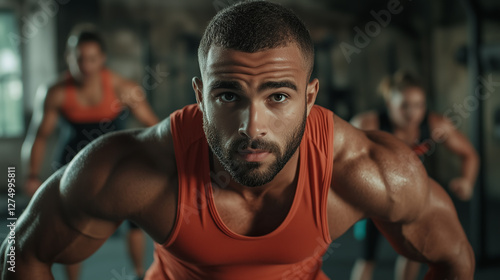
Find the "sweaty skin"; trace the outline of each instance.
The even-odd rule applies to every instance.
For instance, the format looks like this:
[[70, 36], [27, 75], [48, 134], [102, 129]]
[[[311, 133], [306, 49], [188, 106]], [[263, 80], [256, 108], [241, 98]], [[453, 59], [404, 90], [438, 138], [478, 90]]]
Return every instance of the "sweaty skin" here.
[[[102, 137], [89, 146], [64, 170], [59, 171], [43, 184], [18, 223], [16, 273], [8, 273], [6, 261], [7, 243], [2, 244], [3, 279], [43, 279], [52, 279], [50, 268], [53, 262], [78, 262], [91, 255], [114, 231], [125, 218], [131, 220], [143, 228], [157, 243], [162, 243], [168, 238], [175, 221], [177, 205], [177, 173], [169, 118], [154, 127], [130, 132], [120, 132]], [[408, 164], [413, 152], [390, 134], [379, 132], [362, 132], [335, 116], [333, 180], [328, 196], [327, 212], [330, 235], [333, 241], [359, 220], [365, 217], [372, 217], [382, 231], [400, 253], [417, 260], [428, 262], [431, 268], [427, 279], [472, 279], [474, 268], [473, 253], [458, 220], [450, 199], [436, 183], [429, 179], [420, 163]], [[249, 53], [214, 47], [209, 53], [206, 66], [202, 70], [202, 80], [193, 78], [193, 85], [199, 106], [209, 124], [217, 128], [223, 144], [238, 139], [263, 140], [273, 143], [283, 152], [289, 139], [287, 131], [299, 126], [314, 104], [319, 87], [317, 78], [308, 83], [308, 69], [299, 49], [294, 44], [284, 47]], [[255, 236], [266, 234], [279, 226], [288, 212], [295, 189], [299, 155], [297, 151], [272, 180], [261, 186], [246, 187], [233, 180], [214, 197], [217, 209], [227, 227], [238, 234]], [[230, 155], [244, 167], [249, 162], [259, 161], [258, 172], [266, 172], [276, 160], [276, 154], [245, 149]], [[213, 155], [213, 172], [226, 172], [217, 156]], [[252, 152], [257, 155], [249, 157], [245, 155]]]
[[[468, 200], [472, 197], [474, 183], [478, 174], [479, 160], [478, 155], [468, 140], [453, 126], [451, 122], [442, 116], [431, 112], [427, 114], [428, 129], [430, 130], [430, 139], [423, 139], [423, 141], [434, 145], [442, 143], [450, 150], [462, 158], [462, 169], [461, 176], [452, 180], [448, 186], [460, 200]], [[417, 139], [421, 139], [421, 126], [427, 112], [425, 91], [419, 86], [408, 86], [399, 90], [392, 89], [390, 96], [385, 96], [387, 112], [392, 128], [392, 134], [412, 148]], [[416, 279], [420, 268], [420, 264], [399, 256], [396, 262], [395, 279]], [[372, 111], [357, 115], [351, 121], [351, 125], [364, 130], [379, 130], [381, 126], [379, 118], [380, 113]], [[350, 279], [372, 279], [375, 262], [370, 260], [357, 259]]]

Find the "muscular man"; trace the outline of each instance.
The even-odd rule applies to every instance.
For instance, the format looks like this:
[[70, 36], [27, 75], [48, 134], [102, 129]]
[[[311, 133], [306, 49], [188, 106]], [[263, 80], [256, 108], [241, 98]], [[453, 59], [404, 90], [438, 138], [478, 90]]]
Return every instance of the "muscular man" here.
[[389, 134], [378, 132], [364, 132], [353, 127], [329, 111], [314, 104], [319, 88], [318, 79], [310, 79], [313, 62], [313, 46], [309, 33], [301, 21], [289, 9], [264, 1], [250, 1], [232, 6], [218, 13], [208, 25], [199, 47], [199, 59], [202, 78], [193, 78], [193, 86], [198, 102], [174, 113], [154, 128], [111, 134], [91, 144], [70, 165], [47, 180], [17, 225], [16, 273], [7, 271], [9, 243], [3, 242], [3, 276], [8, 279], [50, 279], [50, 265], [55, 262], [75, 262], [87, 258], [109, 237], [124, 219], [133, 220], [155, 240], [155, 259], [145, 279], [328, 279], [321, 270], [322, 256], [331, 242], [362, 218], [372, 217], [383, 232], [401, 254], [430, 265], [428, 279], [472, 279], [474, 268], [473, 252], [459, 223], [451, 201], [442, 188], [429, 178], [420, 163], [410, 165], [406, 161], [414, 154], [407, 146]]
[[[133, 82], [125, 79], [105, 68], [105, 47], [102, 39], [96, 31], [88, 30], [79, 31], [77, 25], [68, 40], [68, 51], [67, 60], [70, 71], [58, 82], [52, 86], [45, 92], [39, 90], [29, 131], [23, 146], [22, 157], [27, 169], [27, 181], [24, 189], [31, 197], [41, 184], [39, 177], [48, 137], [52, 134], [60, 116], [71, 130], [71, 137], [59, 145], [59, 155], [53, 167], [58, 168], [63, 166], [70, 162], [77, 153], [93, 140], [107, 133], [123, 129], [125, 116], [122, 112], [124, 108], [128, 108], [141, 123], [147, 126], [158, 124], [158, 119], [150, 107], [140, 86]], [[130, 230], [127, 236], [128, 246], [137, 275], [144, 275], [143, 260], [145, 241], [144, 235], [138, 227], [130, 223]], [[67, 266], [67, 275], [70, 280], [77, 279], [79, 265]]]
[[[380, 91], [385, 99], [386, 109], [380, 112], [369, 111], [355, 116], [351, 121], [351, 125], [364, 130], [381, 130], [392, 134], [407, 144], [423, 161], [435, 151], [436, 144], [441, 143], [452, 152], [460, 157], [462, 161], [461, 175], [450, 182], [449, 187], [460, 200], [469, 200], [472, 195], [479, 167], [479, 158], [474, 148], [464, 135], [459, 132], [448, 119], [433, 112], [427, 110], [425, 93], [423, 87], [418, 79], [407, 71], [398, 71], [393, 75], [383, 79], [380, 86]], [[369, 219], [366, 223], [366, 234], [364, 245], [363, 257], [357, 260], [352, 273], [351, 280], [367, 280], [372, 279], [375, 262], [375, 256], [380, 234], [373, 222]], [[412, 280], [417, 278], [420, 267], [419, 263], [411, 262], [399, 256], [396, 267], [396, 280]]]

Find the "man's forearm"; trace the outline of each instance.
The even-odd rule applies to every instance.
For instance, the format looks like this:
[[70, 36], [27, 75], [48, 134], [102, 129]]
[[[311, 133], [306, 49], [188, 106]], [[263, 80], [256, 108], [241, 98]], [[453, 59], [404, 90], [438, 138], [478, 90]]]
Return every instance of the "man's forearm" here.
[[474, 185], [477, 178], [479, 167], [479, 159], [478, 154], [475, 153], [464, 156], [462, 159], [462, 164], [461, 171], [462, 177], [466, 179], [473, 185]]
[[455, 257], [446, 262], [434, 264], [429, 264], [429, 270], [426, 275], [425, 280], [442, 280], [446, 279], [453, 280], [472, 280], [474, 277], [475, 261], [474, 254], [472, 248], [468, 242], [463, 244], [459, 253], [455, 255]]
[[454, 268], [444, 264], [442, 265], [434, 265], [430, 266], [428, 271], [424, 279], [427, 280], [472, 280], [474, 275], [463, 269]]
[[38, 176], [41, 170], [41, 167], [44, 159], [45, 150], [47, 139], [44, 137], [37, 137], [33, 143], [33, 144], [30, 151], [28, 161], [28, 167], [26, 176]]
[[38, 261], [33, 258], [29, 258], [23, 257], [20, 252], [14, 251], [13, 255], [10, 250], [10, 246], [6, 238], [0, 248], [0, 279], [5, 280], [22, 280], [29, 279], [52, 280], [54, 279], [51, 270], [51, 265]]

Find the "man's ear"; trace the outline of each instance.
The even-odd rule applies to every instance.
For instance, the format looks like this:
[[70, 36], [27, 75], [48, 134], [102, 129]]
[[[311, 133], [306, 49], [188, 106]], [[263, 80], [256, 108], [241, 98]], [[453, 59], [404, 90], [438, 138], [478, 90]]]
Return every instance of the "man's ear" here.
[[315, 78], [307, 85], [306, 92], [307, 112], [307, 114], [308, 116], [312, 108], [315, 103], [316, 99], [319, 89], [319, 80], [316, 78]]
[[192, 85], [195, 95], [199, 109], [203, 111], [203, 83], [201, 79], [197, 77], [193, 77], [192, 81]]

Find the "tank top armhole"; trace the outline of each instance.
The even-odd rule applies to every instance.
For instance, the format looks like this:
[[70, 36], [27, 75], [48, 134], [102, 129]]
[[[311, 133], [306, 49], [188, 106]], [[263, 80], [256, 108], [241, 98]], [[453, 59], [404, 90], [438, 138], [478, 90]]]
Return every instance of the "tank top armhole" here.
[[[180, 230], [181, 224], [183, 217], [183, 208], [179, 206], [183, 204], [183, 198], [185, 197], [184, 190], [181, 185], [181, 181], [182, 180], [178, 179], [178, 191], [177, 198], [176, 217], [171, 231], [165, 242], [161, 244], [164, 248], [168, 247], [174, 243], [178, 234]], [[177, 124], [179, 116], [179, 114], [174, 112], [170, 117], [170, 124], [173, 141], [175, 157], [175, 161], [177, 166], [177, 171], [178, 177], [181, 172], [184, 165], [184, 159], [182, 154], [183, 148], [181, 139], [178, 139], [179, 136]]]
[[325, 116], [326, 120], [327, 142], [327, 162], [326, 167], [324, 179], [323, 177], [324, 186], [322, 190], [321, 202], [322, 228], [324, 239], [327, 244], [330, 244], [332, 241], [330, 234], [328, 219], [327, 208], [328, 194], [332, 184], [333, 176], [334, 147], [333, 143], [334, 137], [334, 113], [330, 111], [326, 111], [327, 115]]

